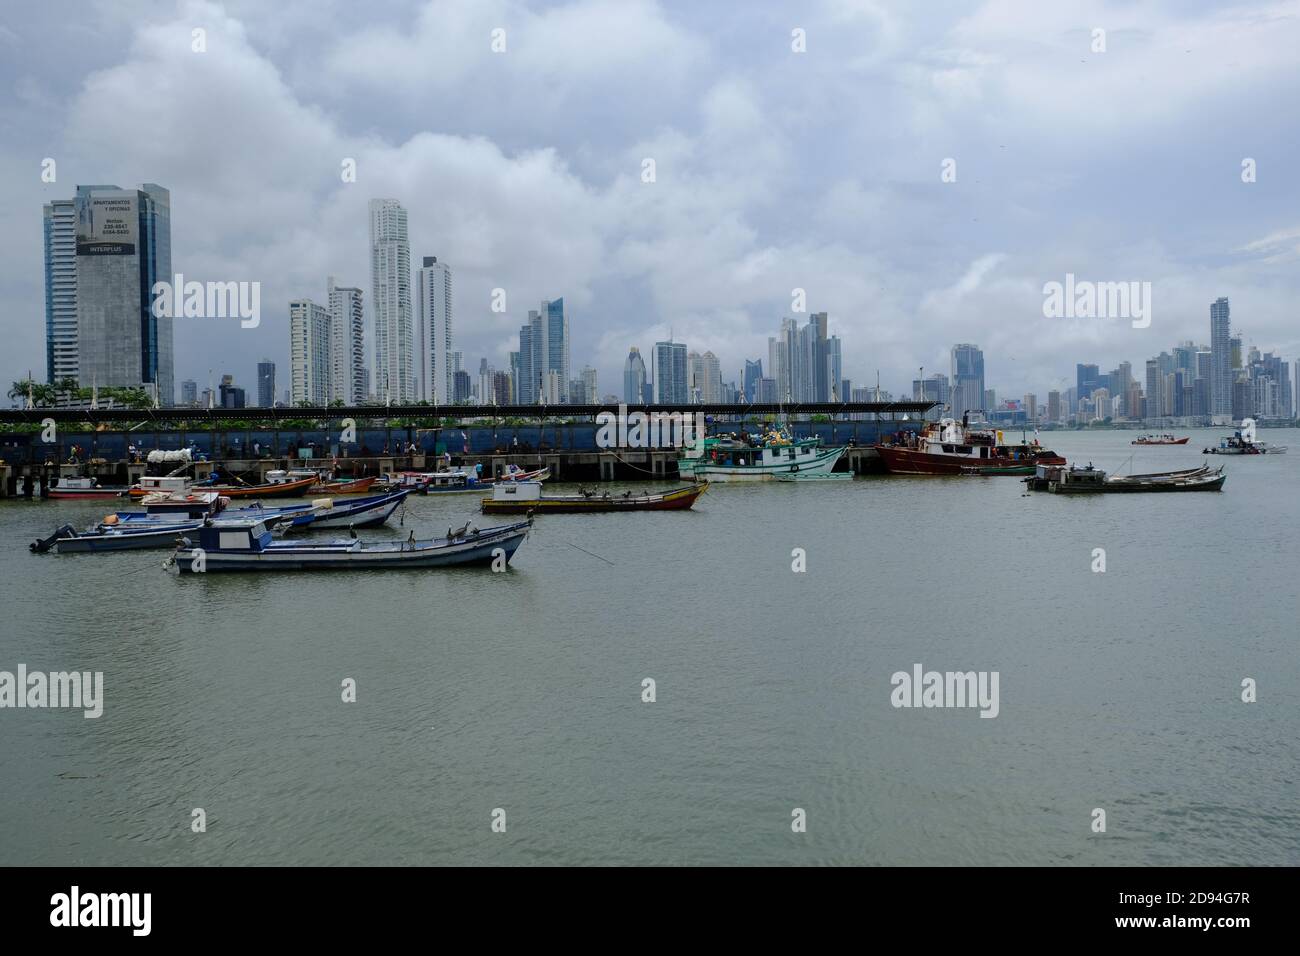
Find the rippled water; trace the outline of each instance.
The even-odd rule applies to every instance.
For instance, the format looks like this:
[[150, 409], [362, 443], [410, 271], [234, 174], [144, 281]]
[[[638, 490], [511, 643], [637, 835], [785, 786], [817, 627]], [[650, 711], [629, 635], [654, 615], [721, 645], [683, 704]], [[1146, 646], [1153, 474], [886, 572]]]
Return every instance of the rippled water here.
[[[0, 669], [103, 670], [106, 708], [97, 721], [73, 711], [0, 710], [0, 863], [369, 863], [1300, 864], [1299, 707], [1296, 568], [1300, 552], [1300, 433], [1270, 429], [1260, 437], [1293, 447], [1291, 456], [1223, 460], [1231, 474], [1223, 494], [1068, 497], [1025, 493], [1016, 478], [877, 478], [813, 487], [783, 484], [715, 486], [691, 513], [542, 517], [507, 575], [478, 570], [173, 577], [161, 569], [162, 552], [33, 557], [26, 542], [68, 519], [81, 525], [107, 510], [105, 503], [0, 502]], [[975, 710], [892, 708], [890, 675], [918, 663], [927, 669], [999, 671], [1000, 715], [981, 720]], [[1132, 453], [1130, 432], [1044, 434], [1066, 456], [1118, 468]], [[414, 498], [398, 534], [435, 535], [469, 516], [474, 497]], [[1192, 447], [1136, 449], [1136, 471], [1195, 465], [1216, 432], [1195, 432]], [[1242, 678], [1258, 680], [1258, 704], [1240, 702]], [[791, 573], [792, 548], [806, 549], [807, 573]], [[1091, 833], [1092, 809], [1107, 810], [1107, 833]], [[356, 679], [358, 702], [342, 703], [340, 682]], [[206, 810], [207, 833], [190, 832], [194, 807]], [[794, 807], [807, 811], [807, 833], [790, 831]], [[506, 833], [491, 832], [493, 808], [506, 810]], [[655, 679], [658, 700], [642, 703], [642, 679]], [[1096, 547], [1106, 549], [1107, 572], [1090, 571]]]

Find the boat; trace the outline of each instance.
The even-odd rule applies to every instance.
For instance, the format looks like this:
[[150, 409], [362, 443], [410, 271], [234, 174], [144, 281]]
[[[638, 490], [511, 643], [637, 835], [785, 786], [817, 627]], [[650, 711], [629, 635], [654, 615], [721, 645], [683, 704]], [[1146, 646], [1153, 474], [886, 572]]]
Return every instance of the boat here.
[[491, 485], [502, 482], [527, 481], [533, 481], [542, 482], [550, 478], [549, 467], [528, 471], [515, 464], [509, 464], [501, 475], [487, 478], [479, 477], [481, 483]]
[[1227, 479], [1222, 466], [1214, 470], [1205, 465], [1199, 467], [1168, 472], [1111, 476], [1090, 464], [1085, 467], [1039, 464], [1034, 475], [1023, 480], [1032, 490], [1044, 490], [1058, 494], [1219, 491]]
[[534, 481], [500, 482], [493, 487], [493, 495], [481, 500], [481, 512], [490, 514], [570, 513], [683, 510], [689, 509], [708, 488], [708, 482], [680, 487], [657, 493], [638, 494], [628, 491], [618, 494], [581, 489], [577, 495], [542, 495], [542, 483]]
[[1287, 446], [1278, 446], [1244, 437], [1240, 431], [1231, 436], [1226, 437], [1220, 440], [1219, 446], [1203, 448], [1203, 454], [1222, 455], [1275, 455], [1287, 453]]
[[193, 481], [189, 477], [172, 475], [162, 476], [142, 476], [138, 482], [129, 488], [127, 494], [130, 498], [140, 500], [152, 495], [183, 496], [191, 494], [193, 490]]
[[217, 492], [223, 496], [234, 498], [276, 498], [305, 496], [318, 480], [315, 475], [289, 480], [277, 480], [254, 485], [250, 484], [235, 485], [210, 483], [199, 483], [194, 487]]
[[201, 520], [168, 520], [157, 518], [132, 522], [103, 521], [83, 531], [78, 531], [69, 524], [63, 525], [47, 538], [34, 540], [29, 547], [33, 553], [43, 554], [52, 550], [59, 553], [98, 552], [130, 550], [150, 548], [174, 547], [181, 535], [198, 529], [202, 524]]
[[120, 497], [126, 494], [129, 490], [127, 486], [101, 486], [95, 477], [66, 477], [57, 479], [48, 490], [48, 497], [56, 499], [98, 499]]
[[1066, 459], [1040, 446], [1036, 438], [1032, 443], [1006, 444], [1000, 430], [969, 427], [967, 418], [961, 421], [948, 418], [926, 424], [919, 434], [901, 433], [891, 442], [872, 445], [887, 471], [894, 474], [929, 475], [1032, 475], [1039, 464], [1066, 465]]
[[290, 505], [268, 507], [257, 501], [238, 508], [226, 508], [227, 499], [214, 493], [196, 494], [151, 502], [149, 498], [145, 498], [146, 513], [118, 512], [115, 517], [121, 522], [137, 522], [161, 514], [172, 513], [184, 518], [197, 519], [214, 516], [219, 513], [229, 519], [246, 519], [259, 518], [272, 523], [282, 523], [293, 529], [359, 528], [377, 526], [385, 523], [410, 494], [409, 489], [337, 502], [327, 497]]
[[689, 447], [677, 463], [680, 478], [687, 481], [728, 482], [771, 480], [807, 480], [828, 476], [847, 450], [847, 446], [824, 447], [820, 438], [792, 439], [784, 431], [773, 429], [758, 438], [729, 436], [706, 439], [696, 455], [694, 447]]
[[218, 519], [204, 523], [197, 531], [196, 541], [184, 540], [169, 561], [183, 573], [208, 573], [220, 571], [311, 570], [448, 567], [462, 565], [507, 565], [533, 525], [531, 517], [527, 521], [477, 530], [467, 525], [440, 538], [417, 540], [413, 533], [405, 540], [364, 542], [354, 537], [325, 542], [278, 541], [263, 521], [234, 521]]
[[318, 482], [311, 490], [315, 493], [323, 492], [336, 495], [347, 494], [363, 494], [371, 489], [378, 479], [376, 475], [362, 478], [342, 479], [330, 479]]
[[1130, 443], [1133, 445], [1185, 445], [1188, 443], [1190, 436], [1179, 438], [1169, 434], [1153, 435], [1141, 435]]

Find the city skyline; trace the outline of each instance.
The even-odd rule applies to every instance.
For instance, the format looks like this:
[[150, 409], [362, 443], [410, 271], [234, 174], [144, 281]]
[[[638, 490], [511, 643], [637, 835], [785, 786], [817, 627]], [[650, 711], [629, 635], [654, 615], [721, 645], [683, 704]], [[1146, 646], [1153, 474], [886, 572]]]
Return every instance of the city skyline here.
[[[65, 16], [58, 4], [31, 12], [7, 34], [0, 73], [27, 92], [12, 99], [0, 198], [0, 284], [17, 320], [2, 363], [10, 381], [44, 368], [43, 267], [31, 230], [44, 203], [69, 198], [76, 183], [164, 182], [172, 193], [173, 256], [186, 275], [213, 281], [262, 281], [266, 318], [257, 330], [177, 320], [175, 379], [204, 380], [211, 365], [251, 383], [260, 354], [288, 367], [287, 303], [334, 275], [370, 293], [367, 237], [357, 228], [374, 196], [398, 196], [409, 212], [411, 254], [438, 254], [455, 268], [460, 349], [505, 370], [528, 304], [563, 294], [574, 322], [572, 368], [595, 367], [602, 381], [616, 382], [630, 343], [645, 351], [670, 334], [718, 357], [728, 381], [764, 351], [796, 288], [831, 315], [845, 344], [844, 378], [902, 392], [917, 368], [946, 368], [953, 343], [979, 342], [987, 357], [986, 378], [1006, 394], [1068, 388], [1079, 355], [1109, 368], [1159, 352], [1160, 344], [1202, 338], [1204, 303], [1228, 294], [1246, 347], [1298, 355], [1296, 241], [1295, 116], [1267, 105], [1294, 98], [1296, 19], [1262, 4], [1232, 10], [1111, 10], [1108, 52], [1090, 51], [1092, 23], [1063, 8], [1018, 13], [973, 3], [959, 19], [814, 5], [800, 11], [808, 51], [790, 51], [790, 12], [766, 9], [720, 30], [714, 13], [681, 4], [640, 3], [575, 21], [570, 4], [539, 12], [509, 8], [510, 53], [492, 54], [487, 14], [457, 5], [439, 22], [412, 3], [372, 14], [340, 9], [328, 30], [246, 4], [166, 8], [144, 21], [87, 9], [59, 59], [38, 55]], [[1070, 273], [1098, 281], [1151, 280], [1155, 315], [1147, 330], [1123, 321], [1043, 318], [1042, 285]], [[233, 128], [246, 140], [217, 179], [209, 157], [227, 154]], [[203, 12], [207, 52], [189, 49], [195, 9]], [[57, 179], [42, 180], [43, 157], [57, 162]], [[158, 131], [187, 129], [158, 151]], [[496, 288], [509, 297], [504, 313], [490, 308]], [[1068, 148], [1082, 141], [1112, 143], [1106, 151]], [[940, 179], [946, 158], [955, 160], [955, 182]], [[653, 182], [641, 179], [644, 159], [656, 159]], [[1258, 164], [1254, 181], [1242, 181], [1244, 159]], [[1216, 127], [1215, 147], [1205, 148], [1206, 122]]]

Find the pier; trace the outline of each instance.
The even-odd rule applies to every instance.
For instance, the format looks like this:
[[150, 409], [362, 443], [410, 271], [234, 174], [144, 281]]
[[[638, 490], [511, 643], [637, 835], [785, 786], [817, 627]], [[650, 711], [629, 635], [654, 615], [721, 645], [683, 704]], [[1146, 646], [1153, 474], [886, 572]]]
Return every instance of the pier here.
[[[186, 474], [202, 480], [218, 468], [249, 483], [260, 483], [269, 470], [296, 468], [331, 469], [341, 476], [365, 476], [405, 470], [434, 471], [450, 456], [454, 467], [481, 465], [484, 476], [501, 475], [513, 464], [528, 471], [546, 466], [557, 481], [675, 481], [677, 448], [603, 448], [597, 443], [598, 415], [619, 413], [617, 406], [455, 406], [448, 408], [418, 405], [259, 409], [29, 409], [0, 411], [0, 476], [0, 497], [43, 497], [55, 479], [80, 476], [97, 478], [102, 485], [131, 485], [146, 473], [148, 452], [192, 448], [197, 457]], [[706, 415], [709, 434], [756, 430], [779, 419], [795, 437], [820, 437], [827, 445], [849, 445], [841, 466], [861, 475], [880, 470], [872, 445], [884, 435], [914, 429], [935, 404], [928, 402], [897, 403], [825, 403], [794, 405], [629, 405], [628, 413]]]

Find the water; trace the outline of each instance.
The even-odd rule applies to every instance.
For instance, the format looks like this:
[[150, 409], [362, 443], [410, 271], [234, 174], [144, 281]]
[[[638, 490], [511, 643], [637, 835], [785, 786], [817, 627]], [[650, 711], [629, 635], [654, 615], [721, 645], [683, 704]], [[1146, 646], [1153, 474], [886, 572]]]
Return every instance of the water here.
[[[1231, 472], [1224, 493], [1077, 498], [1025, 493], [1017, 478], [880, 478], [820, 485], [715, 486], [691, 513], [543, 517], [507, 575], [480, 570], [170, 577], [160, 552], [33, 557], [25, 544], [66, 520], [84, 524], [110, 508], [104, 503], [0, 503], [1, 668], [103, 670], [105, 714], [89, 721], [78, 711], [0, 710], [0, 863], [99, 864], [1292, 864], [1300, 863], [1296, 743], [1300, 730], [1295, 571], [1300, 553], [1300, 432], [1269, 429], [1261, 438], [1293, 448], [1286, 457], [1208, 459]], [[890, 675], [920, 662], [926, 669], [999, 671], [1000, 715], [982, 720], [974, 710], [892, 708]], [[1075, 460], [1151, 471], [1194, 465], [1219, 431], [1204, 431], [1186, 447], [1132, 449], [1130, 432], [1044, 433], [1045, 442]], [[414, 498], [397, 536], [438, 534], [468, 518], [474, 497]], [[1257, 679], [1259, 703], [1240, 702], [1242, 678]], [[807, 573], [791, 573], [792, 548], [807, 549]], [[206, 810], [207, 833], [191, 833], [191, 810]], [[807, 833], [790, 831], [793, 808], [807, 811]], [[1106, 809], [1107, 832], [1091, 833], [1092, 809]], [[356, 679], [358, 702], [341, 702], [343, 679]], [[656, 680], [657, 702], [641, 702], [642, 679]], [[493, 809], [506, 810], [506, 833], [491, 832]], [[1090, 571], [1097, 547], [1106, 549], [1107, 572]]]

